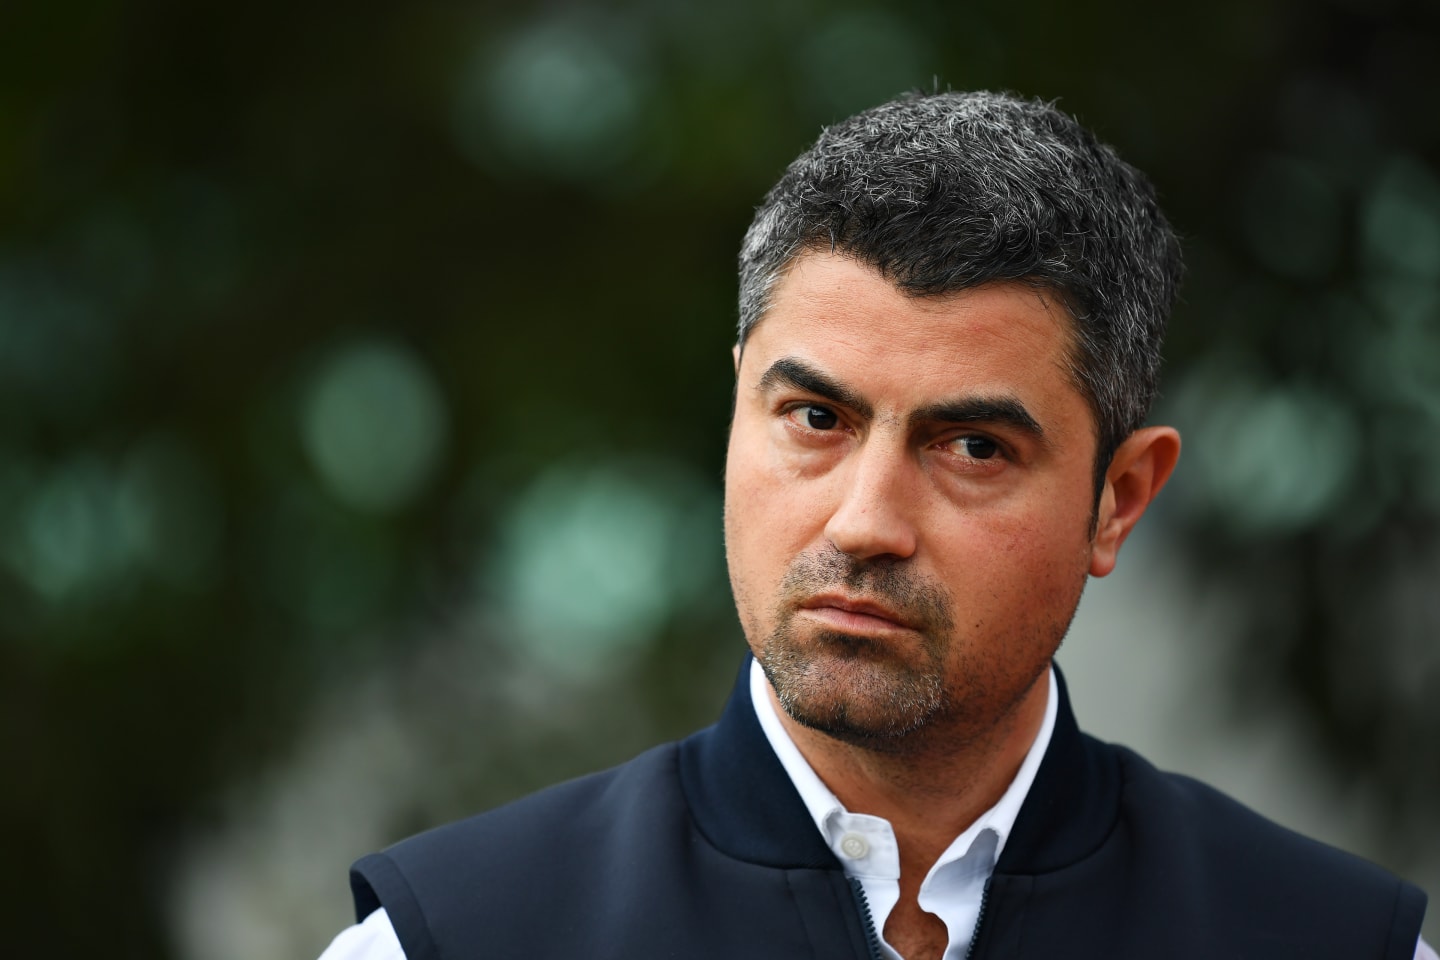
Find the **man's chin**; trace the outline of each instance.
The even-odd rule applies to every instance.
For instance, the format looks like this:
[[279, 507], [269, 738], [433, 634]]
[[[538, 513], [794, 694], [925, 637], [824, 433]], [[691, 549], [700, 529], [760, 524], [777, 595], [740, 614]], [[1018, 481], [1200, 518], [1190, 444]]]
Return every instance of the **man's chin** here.
[[782, 709], [797, 723], [846, 742], [876, 747], [899, 740], [919, 730], [944, 709], [944, 686], [940, 676], [897, 661], [894, 650], [888, 651], [864, 637], [855, 645], [828, 638], [823, 651], [802, 659], [787, 655], [761, 657], [761, 666], [774, 689]]
[[898, 741], [922, 728], [926, 717], [922, 716], [900, 716], [892, 712], [880, 714], [865, 709], [861, 706], [836, 700], [825, 704], [781, 700], [789, 716], [801, 725], [846, 743], [891, 752]]

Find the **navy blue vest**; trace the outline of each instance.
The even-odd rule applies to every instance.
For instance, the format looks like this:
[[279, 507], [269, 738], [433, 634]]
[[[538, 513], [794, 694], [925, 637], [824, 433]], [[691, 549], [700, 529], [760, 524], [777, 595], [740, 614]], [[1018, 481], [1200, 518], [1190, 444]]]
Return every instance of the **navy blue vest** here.
[[[749, 701], [747, 662], [720, 722], [680, 742], [656, 748], [617, 768], [559, 785], [490, 812], [419, 835], [357, 862], [350, 873], [358, 918], [384, 905], [409, 960], [509, 960], [513, 958], [796, 960], [869, 960], [878, 957], [867, 913], [765, 739]], [[990, 882], [971, 954], [974, 958], [1240, 960], [1412, 960], [1425, 906], [1425, 894], [1372, 864], [1283, 829], [1197, 781], [1159, 772], [1133, 752], [1094, 740], [1078, 731], [1063, 682], [1054, 736]]]

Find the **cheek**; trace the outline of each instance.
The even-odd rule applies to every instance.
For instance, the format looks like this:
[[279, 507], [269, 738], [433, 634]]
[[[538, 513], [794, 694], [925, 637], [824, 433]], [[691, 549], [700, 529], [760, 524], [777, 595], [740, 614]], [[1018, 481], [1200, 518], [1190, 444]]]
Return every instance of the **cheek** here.
[[773, 632], [778, 587], [793, 555], [781, 546], [780, 532], [767, 512], [774, 509], [775, 501], [766, 495], [766, 488], [732, 472], [727, 475], [725, 510], [726, 557], [732, 594], [742, 630], [753, 652], [759, 655], [762, 639]]
[[778, 583], [778, 575], [802, 547], [797, 546], [801, 524], [797, 521], [796, 513], [783, 488], [758, 482], [754, 478], [733, 476], [727, 481], [725, 507], [725, 531], [727, 555], [733, 580], [743, 580], [756, 589], [773, 579]]
[[1083, 583], [1089, 560], [1087, 532], [1088, 516], [1080, 523], [1067, 513], [977, 518], [964, 524], [963, 534], [937, 547], [948, 552], [949, 582], [963, 585], [960, 589], [976, 607], [977, 619], [990, 619], [979, 611], [989, 609], [996, 618], [1029, 617], [1073, 593]]
[[776, 519], [783, 516], [783, 490], [766, 481], [765, 473], [753, 458], [739, 456], [732, 441], [725, 479], [724, 526], [727, 560], [736, 600], [743, 606], [749, 599], [760, 599], [754, 593], [771, 575], [769, 569], [775, 563], [771, 557], [779, 537], [775, 527]]
[[727, 464], [725, 486], [727, 535], [738, 546], [747, 544], [753, 547], [749, 554], [798, 552], [808, 545], [817, 526], [823, 527], [825, 514], [824, 484], [798, 473], [776, 453], [766, 438], [753, 428], [749, 435], [738, 434], [732, 437]]

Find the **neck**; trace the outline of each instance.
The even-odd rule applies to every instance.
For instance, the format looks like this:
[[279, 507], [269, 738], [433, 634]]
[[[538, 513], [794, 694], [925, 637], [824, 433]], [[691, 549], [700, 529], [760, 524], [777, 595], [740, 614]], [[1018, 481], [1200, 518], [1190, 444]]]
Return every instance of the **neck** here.
[[984, 730], [961, 732], [941, 726], [910, 736], [899, 750], [881, 751], [845, 742], [795, 722], [781, 707], [769, 683], [765, 687], [784, 728], [813, 770], [849, 811], [882, 817], [891, 823], [900, 849], [902, 876], [924, 875], [952, 841], [999, 801], [1015, 777], [1043, 724], [1049, 693], [1049, 667], [1009, 711]]

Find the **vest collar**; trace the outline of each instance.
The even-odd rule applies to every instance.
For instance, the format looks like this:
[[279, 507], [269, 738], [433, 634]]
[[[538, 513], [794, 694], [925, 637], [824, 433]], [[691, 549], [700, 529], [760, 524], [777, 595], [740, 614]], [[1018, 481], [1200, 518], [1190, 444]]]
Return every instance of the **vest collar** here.
[[[698, 829], [714, 846], [737, 859], [782, 869], [813, 868], [842, 870], [760, 728], [749, 695], [747, 654], [732, 693], [717, 724], [681, 742], [678, 760], [682, 787]], [[1051, 742], [996, 867], [996, 874], [1022, 875], [1044, 873], [1079, 861], [1099, 847], [1118, 818], [1121, 779], [1117, 760], [1078, 730], [1064, 679], [1056, 666], [1059, 706]]]

